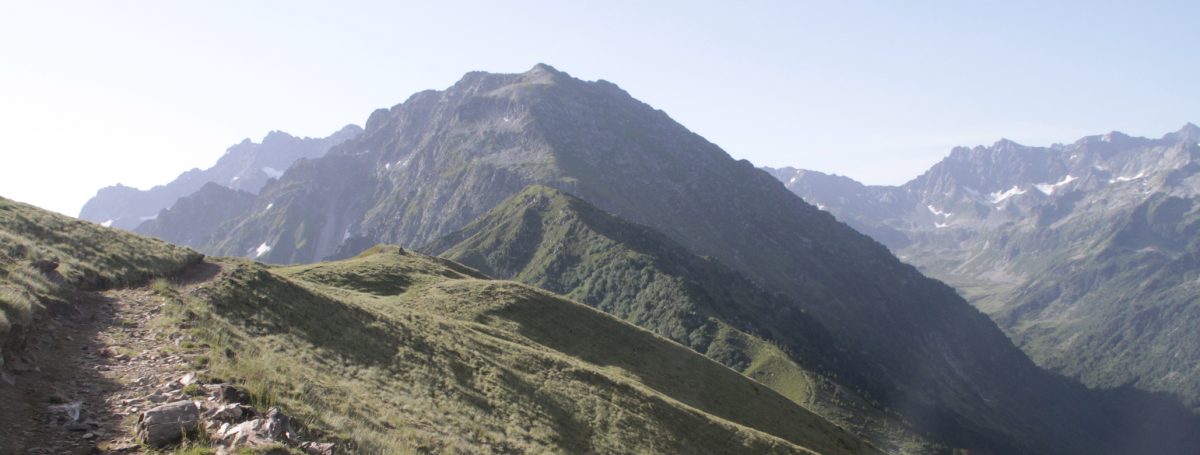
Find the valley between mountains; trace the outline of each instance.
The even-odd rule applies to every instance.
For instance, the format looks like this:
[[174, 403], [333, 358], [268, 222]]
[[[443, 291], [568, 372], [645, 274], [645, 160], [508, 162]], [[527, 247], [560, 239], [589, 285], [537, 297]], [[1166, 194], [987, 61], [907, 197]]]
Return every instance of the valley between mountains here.
[[[610, 82], [581, 80], [541, 63], [520, 74], [469, 73], [446, 90], [426, 90], [324, 138], [297, 138], [278, 132], [233, 146], [216, 165], [146, 191], [119, 186], [101, 190], [76, 220], [0, 199], [3, 368], [12, 382], [1, 396], [30, 410], [3, 414], [10, 447], [39, 448], [43, 433], [77, 437], [47, 413], [46, 389], [82, 402], [96, 430], [68, 445], [84, 450], [150, 451], [133, 438], [149, 392], [199, 402], [201, 420], [162, 447], [196, 453], [275, 449], [369, 453], [451, 453], [1200, 454], [1200, 417], [1195, 414], [1194, 248], [1195, 126], [1156, 140], [1111, 135], [1042, 150], [1004, 142], [989, 148], [961, 149], [905, 188], [870, 187], [810, 171], [756, 169]], [[292, 430], [264, 445], [222, 439], [220, 391], [244, 390], [249, 422], [289, 415]], [[50, 352], [61, 352], [104, 386], [41, 368]], [[56, 333], [63, 327], [91, 341], [84, 355]], [[168, 385], [191, 373], [194, 396]], [[93, 353], [103, 350], [129, 351], [127, 361]]]

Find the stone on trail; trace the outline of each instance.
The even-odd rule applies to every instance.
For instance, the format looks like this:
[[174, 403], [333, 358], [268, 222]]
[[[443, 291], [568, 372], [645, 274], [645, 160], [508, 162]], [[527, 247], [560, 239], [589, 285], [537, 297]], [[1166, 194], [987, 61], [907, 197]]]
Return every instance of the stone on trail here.
[[151, 447], [160, 448], [181, 441], [184, 435], [194, 433], [199, 426], [200, 410], [193, 401], [178, 401], [156, 407], [141, 413], [136, 427], [138, 438]]

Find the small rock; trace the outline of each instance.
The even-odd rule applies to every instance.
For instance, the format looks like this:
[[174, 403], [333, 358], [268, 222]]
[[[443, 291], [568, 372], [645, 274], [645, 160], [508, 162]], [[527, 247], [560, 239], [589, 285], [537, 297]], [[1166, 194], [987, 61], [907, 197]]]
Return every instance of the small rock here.
[[85, 439], [89, 440], [97, 438], [95, 433], [88, 432], [90, 433], [85, 433], [82, 437], [82, 439]]
[[281, 412], [280, 408], [272, 407], [266, 415], [267, 423], [266, 429], [271, 438], [275, 440], [288, 441], [292, 439], [294, 435], [291, 425], [291, 418]]
[[82, 412], [82, 402], [77, 401], [69, 403], [53, 405], [48, 408], [52, 413], [57, 414], [60, 422], [79, 422]]
[[218, 445], [229, 448], [265, 446], [276, 443], [285, 443], [290, 445], [299, 443], [291, 427], [291, 419], [276, 408], [272, 408], [264, 417], [252, 419], [237, 424], [223, 423], [212, 439]]
[[199, 427], [199, 409], [192, 401], [179, 401], [162, 405], [143, 412], [139, 417], [136, 427], [138, 437], [145, 443], [152, 447], [159, 448], [179, 441], [185, 433], [195, 432]]
[[195, 373], [189, 372], [178, 380], [178, 383], [183, 386], [191, 385], [199, 381]]
[[214, 408], [210, 410], [206, 413], [208, 418], [214, 421], [234, 423], [241, 422], [254, 415], [254, 410], [250, 407], [235, 403], [231, 403]]
[[334, 455], [335, 451], [335, 443], [323, 443], [307, 442], [300, 445], [299, 448], [309, 455]]
[[145, 398], [151, 403], [161, 403], [166, 401], [167, 397], [159, 393], [155, 393]]
[[221, 401], [228, 403], [250, 404], [250, 394], [242, 388], [222, 383], [217, 394], [217, 398]]
[[140, 452], [141, 447], [136, 444], [128, 443], [130, 444], [124, 444], [112, 446], [108, 447], [107, 453], [111, 455], [114, 454], [118, 454], [135, 453]]

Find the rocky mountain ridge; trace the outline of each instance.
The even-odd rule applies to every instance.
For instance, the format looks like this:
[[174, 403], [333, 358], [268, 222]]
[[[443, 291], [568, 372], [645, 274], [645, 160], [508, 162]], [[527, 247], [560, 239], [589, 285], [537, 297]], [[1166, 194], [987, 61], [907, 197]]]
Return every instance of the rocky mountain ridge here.
[[917, 178], [899, 187], [865, 186], [843, 177], [792, 169], [768, 170], [799, 196], [830, 211], [840, 219], [888, 245], [898, 256], [962, 290], [970, 300], [990, 315], [1039, 363], [1099, 387], [1133, 386], [1176, 394], [1195, 409], [1200, 400], [1198, 340], [1186, 334], [1188, 325], [1200, 318], [1194, 282], [1200, 275], [1194, 259], [1198, 251], [1193, 234], [1200, 216], [1196, 209], [1200, 190], [1200, 127], [1191, 124], [1156, 139], [1132, 137], [1117, 132], [1085, 137], [1073, 143], [1031, 148], [1004, 139], [989, 147], [955, 148], [948, 157]]
[[211, 167], [204, 169], [194, 168], [180, 175], [171, 182], [144, 191], [119, 184], [103, 188], [82, 207], [79, 218], [131, 231], [146, 221], [155, 220], [160, 210], [171, 207], [178, 200], [193, 193], [210, 182], [236, 190], [257, 193], [269, 180], [279, 178], [297, 159], [318, 157], [324, 154], [333, 146], [361, 134], [362, 129], [355, 125], [348, 125], [324, 138], [299, 138], [280, 131], [271, 131], [259, 144], [248, 139], [228, 148], [224, 155]]

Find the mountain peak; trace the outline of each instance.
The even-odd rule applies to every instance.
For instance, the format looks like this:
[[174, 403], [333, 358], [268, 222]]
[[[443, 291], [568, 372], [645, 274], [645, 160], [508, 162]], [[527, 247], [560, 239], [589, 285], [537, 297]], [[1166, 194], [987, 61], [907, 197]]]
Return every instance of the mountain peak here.
[[528, 74], [545, 73], [558, 74], [565, 74], [552, 66], [545, 63], [536, 63], [530, 70], [525, 73]]
[[1109, 142], [1116, 140], [1121, 140], [1131, 138], [1122, 132], [1114, 130], [1102, 136], [1102, 140]]
[[559, 70], [550, 65], [543, 63], [538, 63], [524, 73], [520, 74], [518, 81], [523, 82], [528, 82], [551, 83], [560, 82], [572, 78], [569, 74]]
[[570, 75], [544, 63], [539, 63], [523, 73], [504, 73], [481, 71], [473, 71], [465, 73], [461, 78], [445, 91], [433, 90], [428, 90], [416, 93], [402, 104], [435, 102], [446, 97], [453, 99], [461, 99], [486, 94], [494, 94], [498, 91], [524, 86], [535, 85], [554, 85], [563, 83], [572, 79]]
[[278, 130], [271, 130], [262, 140], [262, 144], [275, 143], [283, 143], [297, 139], [296, 137], [286, 132]]
[[1183, 139], [1200, 140], [1200, 127], [1190, 122], [1189, 122], [1184, 125], [1176, 132], [1167, 134], [1164, 138], [1176, 138]]
[[550, 199], [556, 199], [564, 197], [567, 197], [567, 194], [557, 189], [540, 184], [530, 184], [520, 191], [513, 198], [514, 200], [521, 199], [539, 198]]
[[1196, 142], [1200, 143], [1200, 127], [1190, 122], [1183, 125], [1179, 130], [1165, 134], [1162, 136], [1161, 140], [1171, 143], [1183, 143]]
[[1001, 138], [992, 145], [992, 149], [1001, 149], [1015, 147], [1023, 147], [1023, 145], [1016, 142], [1010, 139], [1006, 138]]

